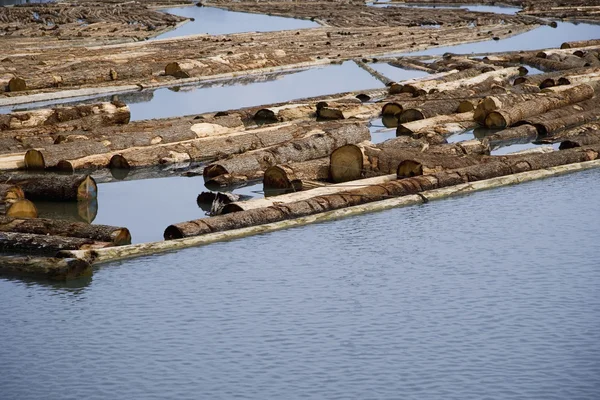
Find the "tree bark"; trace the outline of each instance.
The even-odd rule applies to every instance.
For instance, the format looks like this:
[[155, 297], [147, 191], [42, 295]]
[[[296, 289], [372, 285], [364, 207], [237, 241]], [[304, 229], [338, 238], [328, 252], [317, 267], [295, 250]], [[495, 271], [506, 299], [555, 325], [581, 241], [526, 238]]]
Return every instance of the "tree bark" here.
[[592, 39], [590, 40], [574, 41], [562, 43], [560, 48], [563, 49], [577, 48], [581, 47], [596, 46], [600, 45], [600, 39]]
[[93, 178], [88, 175], [75, 175], [69, 176], [65, 175], [45, 174], [4, 174], [0, 176], [0, 182], [14, 184], [20, 186], [24, 192], [27, 199], [34, 200], [57, 201], [69, 201], [95, 199], [97, 196], [97, 186]]
[[498, 161], [475, 165], [451, 171], [445, 171], [432, 174], [396, 180], [381, 184], [337, 194], [313, 197], [306, 200], [245, 211], [170, 225], [165, 231], [164, 236], [166, 240], [181, 238], [281, 221], [371, 202], [418, 193], [423, 191], [517, 173], [566, 164], [594, 160], [598, 158], [600, 151], [600, 145], [593, 147], [586, 147], [555, 152], [517, 157], [499, 157]]
[[476, 124], [473, 119], [474, 112], [467, 112], [465, 113], [446, 115], [442, 115], [422, 120], [415, 121], [398, 125], [396, 132], [397, 136], [405, 135], [422, 136], [433, 132], [441, 135], [448, 136], [475, 127]]
[[113, 246], [113, 244], [108, 242], [100, 242], [89, 239], [68, 237], [43, 235], [24, 233], [4, 232], [0, 232], [0, 250], [15, 253], [30, 253], [37, 254], [54, 255], [62, 250], [75, 250], [96, 249]]
[[489, 144], [490, 148], [494, 149], [518, 143], [528, 143], [536, 139], [538, 135], [538, 130], [533, 125], [525, 124], [520, 126], [506, 129], [500, 131], [486, 136], [482, 141]]
[[243, 175], [251, 179], [257, 179], [261, 177], [266, 169], [271, 166], [291, 162], [298, 162], [311, 160], [328, 156], [338, 147], [350, 143], [357, 143], [370, 138], [369, 130], [363, 124], [355, 123], [350, 124], [346, 123], [336, 127], [324, 127], [323, 132], [315, 132], [305, 137], [267, 148], [254, 151], [209, 165], [205, 168], [203, 174], [205, 178], [212, 178], [222, 174]]
[[22, 276], [26, 276], [51, 280], [56, 281], [66, 281], [91, 276], [92, 274], [92, 267], [87, 261], [77, 258], [42, 258], [1, 256], [0, 259], [0, 274], [7, 275]]
[[82, 222], [90, 224], [95, 220], [98, 210], [98, 203], [96, 198], [86, 201], [57, 202], [57, 201], [36, 201], [35, 203], [38, 211], [38, 215], [40, 218], [62, 220], [76, 222]]
[[592, 98], [594, 95], [594, 88], [586, 84], [582, 84], [559, 93], [554, 93], [546, 97], [526, 101], [501, 110], [491, 111], [486, 118], [485, 123], [488, 128], [505, 128], [510, 126], [519, 121], [532, 116], [544, 113], [548, 111]]
[[462, 101], [460, 100], [441, 100], [439, 101], [434, 101], [428, 102], [419, 107], [404, 109], [398, 118], [400, 123], [405, 123], [434, 117], [440, 115], [455, 114]]
[[524, 101], [535, 99], [544, 95], [532, 94], [507, 94], [503, 95], [487, 96], [479, 103], [474, 111], [474, 120], [483, 126], [485, 123], [485, 119], [490, 112], [501, 109], [506, 108]]
[[553, 110], [533, 117], [527, 118], [517, 122], [517, 124], [526, 124], [533, 125], [537, 130], [539, 135], [544, 136], [566, 128], [594, 121], [600, 118], [600, 104], [597, 97], [593, 99], [577, 103]]
[[102, 225], [92, 225], [85, 223], [62, 220], [45, 219], [41, 218], [26, 219], [22, 219], [0, 216], [0, 232], [30, 233], [33, 234], [82, 238], [103, 242], [109, 242], [115, 245], [124, 245], [131, 244], [131, 234], [127, 228]]
[[253, 120], [259, 124], [266, 124], [304, 119], [310, 119], [316, 117], [315, 108], [308, 104], [292, 104], [260, 109], [253, 115]]
[[329, 157], [325, 157], [307, 161], [272, 166], [266, 169], [263, 178], [263, 187], [265, 192], [275, 190], [282, 192], [297, 191], [305, 190], [306, 183], [314, 181], [327, 181], [329, 178]]
[[531, 66], [547, 72], [558, 71], [562, 71], [569, 70], [575, 68], [580, 68], [585, 66], [586, 62], [583, 60], [578, 58], [577, 60], [567, 59], [567, 61], [561, 61], [547, 58], [531, 57], [523, 58], [523, 62]]

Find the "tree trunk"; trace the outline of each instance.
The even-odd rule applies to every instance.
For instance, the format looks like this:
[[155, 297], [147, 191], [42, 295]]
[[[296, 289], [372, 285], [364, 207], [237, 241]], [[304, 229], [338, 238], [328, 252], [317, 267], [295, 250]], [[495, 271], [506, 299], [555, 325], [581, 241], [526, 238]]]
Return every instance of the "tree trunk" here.
[[532, 125], [525, 124], [517, 127], [505, 129], [487, 136], [481, 141], [489, 143], [490, 148], [494, 149], [518, 143], [528, 143], [536, 139], [539, 131]]
[[253, 120], [259, 124], [266, 124], [304, 119], [311, 119], [316, 117], [315, 108], [308, 104], [292, 104], [288, 105], [260, 109], [253, 115]]
[[386, 61], [391, 66], [402, 69], [408, 69], [424, 71], [424, 72], [431, 73], [436, 71], [430, 67], [429, 64], [408, 58], [404, 59], [405, 58], [398, 58], [392, 61]]
[[394, 81], [386, 77], [382, 74], [377, 71], [364, 62], [360, 61], [362, 60], [355, 59], [354, 61], [359, 67], [363, 69], [375, 78], [380, 81], [385, 85], [388, 86], [392, 83], [394, 82]]
[[600, 45], [600, 39], [593, 39], [589, 40], [575, 41], [561, 43], [561, 49], [566, 49], [583, 47], [596, 46]]
[[591, 85], [582, 84], [559, 93], [554, 93], [546, 97], [526, 101], [507, 108], [490, 112], [486, 118], [485, 123], [488, 128], [505, 128], [519, 121], [532, 116], [544, 113], [548, 111], [592, 98], [594, 95], [594, 89]]
[[396, 132], [397, 136], [405, 135], [422, 136], [428, 133], [434, 132], [446, 136], [461, 132], [477, 126], [473, 119], [474, 112], [467, 112], [465, 113], [446, 115], [442, 115], [422, 120], [415, 121], [398, 125]]
[[325, 127], [323, 132], [314, 132], [305, 137], [260, 150], [254, 151], [209, 165], [204, 170], [204, 177], [209, 179], [222, 174], [243, 175], [251, 179], [257, 179], [261, 177], [266, 169], [271, 166], [291, 162], [298, 162], [311, 160], [328, 156], [338, 147], [345, 144], [361, 142], [370, 138], [369, 130], [364, 125], [357, 123], [343, 124], [338, 127]]
[[130, 111], [128, 106], [120, 102], [106, 102], [88, 105], [83, 104], [69, 107], [59, 107], [51, 109], [43, 109], [28, 111], [15, 112], [8, 114], [0, 115], [0, 130], [11, 130], [51, 125], [77, 120], [81, 120], [88, 127], [93, 127], [120, 124], [127, 124], [130, 119]]
[[0, 182], [14, 184], [20, 186], [24, 192], [27, 199], [34, 200], [57, 201], [69, 201], [95, 199], [97, 196], [97, 186], [95, 180], [88, 175], [71, 175], [73, 176], [50, 174], [4, 174], [0, 176]]
[[534, 94], [504, 94], [506, 95], [487, 96], [478, 104], [474, 112], [474, 120], [483, 126], [485, 123], [485, 119], [490, 112], [508, 107], [522, 102], [540, 97], [540, 95]]
[[20, 219], [0, 216], [0, 232], [28, 233], [42, 235], [60, 236], [82, 238], [89, 239], [101, 242], [109, 242], [115, 245], [124, 245], [131, 244], [131, 235], [127, 228], [102, 225], [91, 225], [86, 223], [37, 218], [29, 219]]
[[66, 281], [84, 277], [88, 277], [92, 275], [92, 267], [87, 261], [77, 258], [42, 258], [1, 256], [0, 259], [0, 274], [6, 275], [23, 276], [46, 279], [56, 281]]
[[557, 71], [561, 71], [584, 67], [585, 61], [579, 58], [576, 60], [569, 59], [566, 61], [560, 61], [546, 58], [532, 57], [523, 58], [523, 62], [531, 66], [546, 72]]
[[434, 117], [440, 115], [444, 115], [456, 113], [462, 101], [460, 100], [442, 100], [438, 101], [434, 101], [428, 102], [419, 107], [404, 109], [398, 118], [400, 123], [405, 123]]
[[209, 233], [265, 224], [319, 213], [385, 199], [419, 193], [418, 192], [527, 171], [572, 163], [594, 160], [598, 158], [600, 151], [600, 145], [593, 147], [585, 147], [543, 154], [537, 154], [512, 158], [508, 157], [499, 157], [498, 161], [475, 165], [452, 171], [444, 171], [433, 174], [401, 179], [337, 194], [313, 197], [309, 199], [290, 203], [245, 211], [170, 225], [165, 231], [164, 236], [167, 240], [201, 235]]
[[317, 104], [316, 109], [317, 120], [341, 120], [353, 117], [361, 119], [367, 119], [375, 117], [379, 111], [379, 106], [375, 104], [357, 102], [351, 101], [353, 102], [337, 102], [333, 103], [322, 102]]
[[298, 191], [305, 190], [306, 182], [319, 181], [327, 181], [329, 178], [329, 157], [325, 157], [307, 161], [272, 166], [266, 169], [263, 178], [263, 187], [265, 192], [275, 190], [284, 193], [291, 191]]
[[62, 250], [75, 250], [96, 249], [113, 246], [113, 244], [108, 242], [100, 242], [89, 239], [68, 237], [43, 235], [24, 233], [4, 232], [0, 232], [0, 250], [15, 253], [29, 253], [50, 255], [54, 255]]
[[598, 98], [589, 100], [559, 108], [539, 115], [521, 120], [516, 124], [526, 124], [533, 125], [537, 130], [539, 135], [546, 135], [573, 126], [594, 121], [600, 118], [600, 110]]

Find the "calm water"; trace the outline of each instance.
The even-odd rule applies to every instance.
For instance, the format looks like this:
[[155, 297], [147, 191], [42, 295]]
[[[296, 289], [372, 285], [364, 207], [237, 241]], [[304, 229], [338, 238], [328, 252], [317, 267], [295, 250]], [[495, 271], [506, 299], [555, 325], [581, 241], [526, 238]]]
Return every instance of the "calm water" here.
[[9, 6], [13, 5], [30, 4], [34, 4], [52, 2], [55, 0], [0, 0], [0, 6]]
[[160, 256], [102, 266], [90, 280], [66, 286], [0, 278], [0, 390], [3, 399], [234, 399], [487, 399], [596, 399], [600, 397], [600, 228], [593, 222], [600, 213], [599, 169], [430, 203], [256, 236]]
[[258, 14], [235, 12], [217, 8], [190, 6], [191, 7], [172, 8], [160, 10], [164, 12], [188, 18], [194, 18], [194, 21], [190, 21], [176, 29], [157, 36], [155, 39], [162, 39], [197, 34], [208, 34], [215, 35], [248, 32], [262, 32], [301, 29], [320, 27], [318, 23], [312, 21], [292, 18], [288, 18]]

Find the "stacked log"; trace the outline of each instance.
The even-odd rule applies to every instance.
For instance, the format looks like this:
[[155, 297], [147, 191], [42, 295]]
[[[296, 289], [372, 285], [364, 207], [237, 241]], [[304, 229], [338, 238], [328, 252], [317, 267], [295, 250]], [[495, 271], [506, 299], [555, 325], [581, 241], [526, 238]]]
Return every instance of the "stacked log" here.
[[253, 120], [259, 124], [266, 124], [289, 121], [303, 119], [309, 119], [317, 116], [314, 109], [310, 104], [299, 103], [301, 104], [294, 104], [279, 106], [264, 108], [259, 109], [253, 116]]
[[487, 96], [478, 104], [474, 111], [473, 119], [481, 125], [485, 125], [485, 119], [490, 112], [511, 106], [522, 102], [538, 98], [539, 95], [533, 94], [506, 94], [504, 95]]
[[466, 130], [474, 128], [477, 124], [473, 120], [474, 112], [465, 112], [465, 113], [446, 115], [441, 115], [434, 117], [398, 125], [396, 132], [397, 136], [406, 135], [411, 135], [415, 137], [421, 137], [431, 133], [446, 136], [462, 132]]
[[346, 123], [335, 127], [326, 128], [322, 131], [316, 131], [302, 138], [293, 140], [282, 144], [259, 150], [253, 151], [208, 165], [204, 170], [203, 174], [205, 178], [213, 178], [220, 175], [228, 174], [238, 176], [245, 176], [249, 179], [257, 179], [261, 177], [266, 169], [274, 165], [311, 160], [325, 157], [332, 153], [336, 148], [345, 144], [361, 142], [370, 138], [369, 130], [365, 125], [357, 123]]
[[429, 175], [424, 175], [396, 180], [355, 190], [349, 190], [341, 194], [325, 195], [282, 205], [275, 205], [267, 207], [174, 224], [166, 228], [164, 238], [168, 240], [187, 237], [269, 223], [300, 217], [385, 199], [419, 193], [423, 191], [522, 172], [579, 162], [583, 162], [597, 159], [600, 154], [600, 145], [596, 145], [542, 154], [537, 154], [515, 157], [499, 157], [497, 161], [474, 165], [451, 171], [444, 171]]
[[103, 248], [113, 246], [113, 243], [96, 241], [91, 239], [38, 234], [7, 232], [0, 232], [0, 250], [6, 252], [50, 255], [54, 255], [63, 250], [90, 250]]
[[100, 242], [108, 242], [117, 246], [131, 244], [131, 234], [127, 228], [102, 225], [92, 225], [85, 223], [61, 220], [37, 218], [27, 219], [15, 218], [0, 216], [0, 232], [8, 232], [69, 237], [88, 239]]
[[452, 100], [448, 100], [430, 101], [423, 104], [423, 106], [404, 109], [400, 114], [398, 118], [400, 123], [404, 123], [431, 118], [436, 116], [455, 113], [458, 111], [459, 107], [463, 101], [461, 100]]
[[592, 39], [590, 40], [574, 41], [562, 43], [560, 48], [563, 49], [567, 49], [583, 47], [596, 46], [600, 45], [600, 39]]
[[28, 257], [18, 257], [2, 256], [0, 259], [0, 274], [6, 275], [27, 276], [55, 281], [66, 281], [92, 276], [92, 267], [87, 261], [77, 258], [50, 258]]
[[3, 215], [11, 217], [28, 218], [33, 218], [37, 217], [37, 210], [31, 202], [25, 199], [25, 195], [22, 189], [18, 186], [11, 184], [0, 184], [0, 215]]
[[573, 56], [573, 58], [568, 57], [564, 57], [559, 59], [555, 59], [535, 57], [527, 57], [522, 59], [523, 62], [531, 66], [539, 69], [543, 71], [562, 71], [569, 70], [575, 68], [580, 68], [586, 66], [586, 61], [580, 58]]
[[92, 177], [88, 175], [66, 175], [44, 174], [4, 174], [0, 176], [0, 182], [8, 183], [18, 185], [23, 191], [28, 199], [33, 200], [56, 201], [70, 201], [95, 199], [97, 196], [97, 187], [96, 183]]
[[266, 192], [275, 190], [281, 192], [297, 191], [306, 190], [306, 188], [314, 186], [314, 181], [327, 181], [329, 178], [329, 158], [325, 157], [307, 161], [277, 165], [269, 167], [265, 171], [263, 179], [263, 187]]
[[595, 98], [563, 107], [535, 116], [527, 118], [517, 122], [516, 125], [527, 124], [534, 126], [537, 130], [539, 135], [547, 135], [566, 128], [594, 121], [600, 118], [600, 101], [596, 96]]
[[374, 117], [378, 111], [378, 105], [374, 104], [366, 104], [361, 102], [357, 99], [353, 99], [350, 101], [339, 101], [334, 103], [330, 102], [319, 102], [316, 106], [316, 112], [317, 120], [323, 121], [334, 120], [342, 120], [354, 117], [362, 119], [366, 119]]

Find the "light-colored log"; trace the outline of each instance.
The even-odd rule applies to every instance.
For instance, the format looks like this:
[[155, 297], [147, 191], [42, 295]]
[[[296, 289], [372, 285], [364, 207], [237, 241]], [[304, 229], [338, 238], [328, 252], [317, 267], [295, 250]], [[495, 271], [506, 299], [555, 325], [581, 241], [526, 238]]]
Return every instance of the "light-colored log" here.
[[457, 114], [443, 115], [398, 125], [396, 132], [397, 136], [404, 135], [422, 136], [423, 135], [434, 132], [446, 136], [461, 132], [475, 127], [476, 125], [475, 121], [473, 120], [474, 112], [466, 112]]

